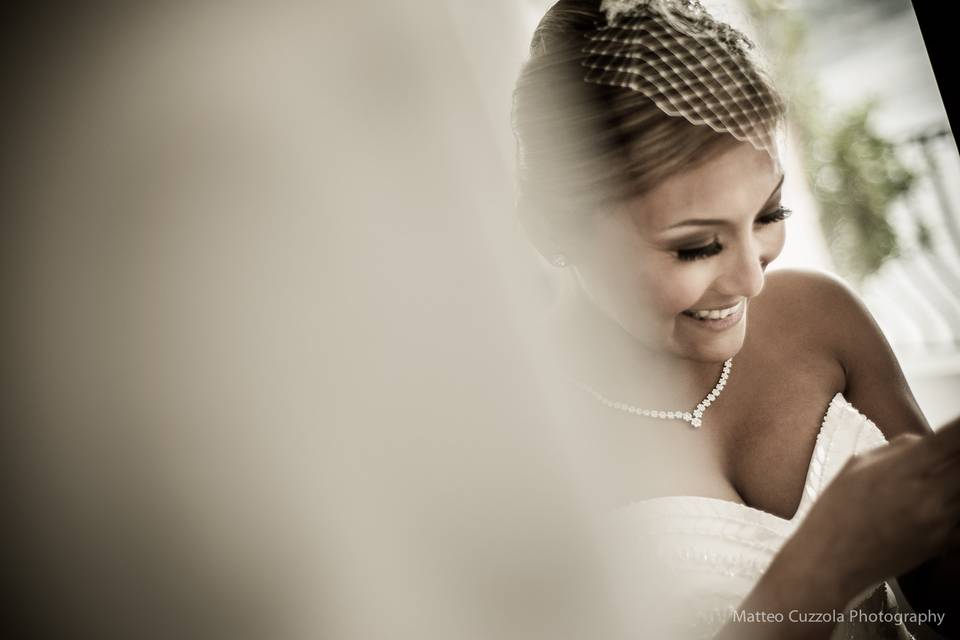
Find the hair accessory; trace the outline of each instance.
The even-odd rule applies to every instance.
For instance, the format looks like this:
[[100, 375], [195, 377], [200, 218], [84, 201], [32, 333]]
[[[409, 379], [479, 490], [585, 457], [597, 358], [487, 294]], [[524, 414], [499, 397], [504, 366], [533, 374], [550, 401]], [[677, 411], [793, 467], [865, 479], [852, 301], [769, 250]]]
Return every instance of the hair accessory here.
[[590, 83], [629, 88], [647, 95], [665, 114], [684, 118], [695, 125], [706, 125], [718, 132], [725, 132], [777, 158], [780, 114], [784, 111], [784, 104], [763, 74], [759, 61], [751, 58], [754, 42], [730, 24], [717, 20], [705, 9], [702, 0], [604, 0], [599, 7], [607, 18], [588, 34], [583, 64], [588, 70], [583, 80]]
[[663, 411], [643, 409], [624, 403], [612, 401], [590, 387], [574, 380], [578, 386], [590, 393], [603, 404], [609, 407], [645, 417], [664, 419], [675, 419], [689, 422], [693, 428], [699, 428], [702, 424], [702, 416], [705, 411], [719, 396], [726, 384], [732, 367], [732, 357], [724, 362], [720, 377], [716, 385], [698, 405], [691, 411]]
[[[629, 13], [653, 4], [658, 4], [657, 0], [603, 0], [600, 5], [600, 10], [606, 14], [608, 23], [613, 24], [619, 15]], [[675, 0], [669, 3], [674, 12], [693, 20], [701, 19], [705, 11], [700, 0]]]

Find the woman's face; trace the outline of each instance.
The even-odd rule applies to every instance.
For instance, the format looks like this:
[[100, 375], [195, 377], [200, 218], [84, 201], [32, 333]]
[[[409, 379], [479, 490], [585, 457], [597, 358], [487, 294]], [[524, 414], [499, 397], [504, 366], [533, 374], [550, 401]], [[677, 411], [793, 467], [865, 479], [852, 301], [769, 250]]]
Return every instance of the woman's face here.
[[[735, 355], [743, 345], [750, 302], [763, 288], [765, 267], [780, 254], [785, 241], [784, 211], [779, 210], [783, 174], [778, 161], [747, 143], [740, 143], [701, 166], [671, 178], [652, 191], [627, 202], [608, 215], [598, 216], [592, 235], [581, 244], [574, 265], [581, 287], [596, 307], [650, 349], [701, 362], [720, 362]], [[695, 310], [723, 309], [738, 306], [731, 316], [717, 321], [702, 321], [688, 314]]]

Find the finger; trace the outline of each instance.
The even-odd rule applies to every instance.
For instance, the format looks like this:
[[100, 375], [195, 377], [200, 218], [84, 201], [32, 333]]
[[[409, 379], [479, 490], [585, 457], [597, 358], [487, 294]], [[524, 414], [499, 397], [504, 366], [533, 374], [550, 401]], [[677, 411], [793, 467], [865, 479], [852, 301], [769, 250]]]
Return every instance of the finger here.
[[927, 488], [929, 496], [943, 504], [947, 516], [956, 527], [960, 527], [960, 471], [960, 464], [951, 469], [953, 476], [939, 475], [931, 475], [926, 478], [926, 483], [934, 483]]
[[941, 464], [960, 456], [960, 418], [958, 418], [928, 436], [924, 436], [924, 447], [928, 468], [938, 468]]
[[899, 434], [888, 441], [885, 448], [890, 451], [904, 449], [908, 449], [924, 441], [924, 436], [913, 433], [908, 433], [904, 434]]
[[956, 526], [948, 536], [947, 540], [943, 548], [943, 552], [953, 552], [960, 551], [960, 526]]
[[960, 483], [956, 482], [946, 484], [943, 494], [947, 505], [950, 510], [955, 516], [957, 525], [960, 526]]
[[955, 500], [960, 502], [960, 461], [954, 461], [932, 471], [927, 477], [939, 483], [939, 493], [947, 500]]
[[946, 457], [942, 457], [938, 460], [931, 461], [927, 461], [928, 465], [924, 472], [924, 475], [933, 476], [937, 476], [941, 481], [946, 482], [952, 481], [960, 484], [960, 453]]

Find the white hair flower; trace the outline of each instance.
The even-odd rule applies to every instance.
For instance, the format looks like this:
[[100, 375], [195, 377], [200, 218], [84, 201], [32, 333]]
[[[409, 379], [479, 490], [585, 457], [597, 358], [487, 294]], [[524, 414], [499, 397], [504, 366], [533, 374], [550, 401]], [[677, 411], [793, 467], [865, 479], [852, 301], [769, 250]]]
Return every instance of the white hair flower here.
[[653, 9], [665, 14], [679, 14], [691, 19], [700, 19], [704, 13], [704, 9], [700, 0], [602, 0], [599, 10], [606, 14], [607, 24], [613, 24], [621, 14], [626, 14], [642, 9]]
[[600, 5], [600, 11], [605, 13], [608, 24], [613, 24], [620, 14], [628, 13], [635, 10], [649, 5], [649, 0], [603, 0]]

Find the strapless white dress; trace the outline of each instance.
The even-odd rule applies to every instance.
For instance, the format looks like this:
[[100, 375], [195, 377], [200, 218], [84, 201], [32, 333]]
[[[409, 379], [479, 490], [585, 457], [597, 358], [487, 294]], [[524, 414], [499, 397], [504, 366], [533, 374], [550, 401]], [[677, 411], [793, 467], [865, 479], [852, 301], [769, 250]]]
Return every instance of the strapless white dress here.
[[[853, 453], [865, 451], [887, 443], [881, 431], [838, 392], [827, 407], [808, 469], [802, 499], [795, 517], [788, 520], [746, 505], [715, 498], [687, 496], [670, 496], [641, 500], [613, 512], [605, 522], [608, 533], [614, 535], [617, 552], [616, 573], [630, 602], [621, 603], [634, 627], [645, 630], [645, 637], [679, 639], [712, 637], [733, 615], [737, 607], [747, 596], [787, 538], [796, 530], [825, 486]], [[831, 620], [838, 620], [831, 639], [883, 638], [915, 640], [899, 619], [896, 599], [886, 582], [880, 582], [859, 595]], [[863, 613], [881, 615], [848, 615], [853, 606]]]

